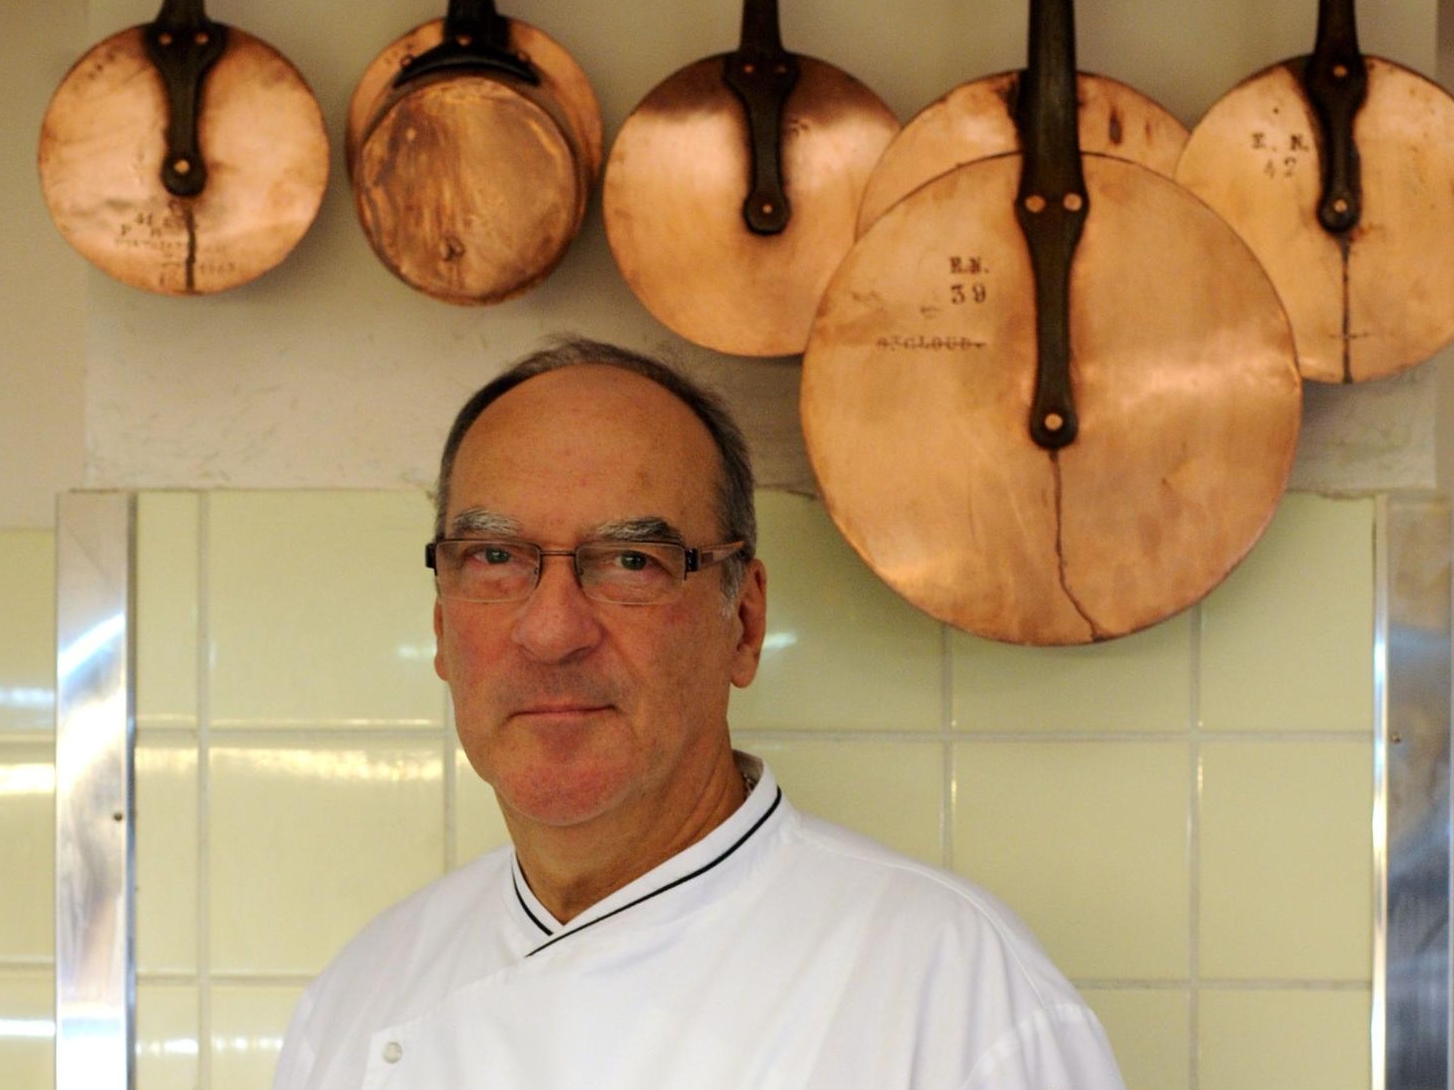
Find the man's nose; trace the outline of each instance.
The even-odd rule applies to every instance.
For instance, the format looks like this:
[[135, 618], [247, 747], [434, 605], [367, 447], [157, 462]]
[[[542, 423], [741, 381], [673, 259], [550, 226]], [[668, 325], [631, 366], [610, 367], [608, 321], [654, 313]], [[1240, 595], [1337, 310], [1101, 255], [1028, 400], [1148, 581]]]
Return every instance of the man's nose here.
[[529, 597], [521, 605], [515, 619], [513, 640], [531, 656], [542, 662], [563, 662], [585, 654], [600, 641], [601, 629], [594, 604], [585, 595], [576, 578], [573, 558], [569, 556], [543, 556], [539, 581]]

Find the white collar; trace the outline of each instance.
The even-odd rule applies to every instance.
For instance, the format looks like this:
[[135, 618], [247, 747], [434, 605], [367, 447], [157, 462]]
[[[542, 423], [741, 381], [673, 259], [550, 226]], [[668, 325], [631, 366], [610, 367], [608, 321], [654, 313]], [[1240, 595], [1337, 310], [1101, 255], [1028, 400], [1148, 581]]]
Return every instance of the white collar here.
[[[760, 855], [790, 810], [773, 775], [759, 758], [734, 750], [735, 761], [749, 782], [756, 782], [743, 804], [707, 836], [595, 904], [566, 924], [560, 924], [536, 897], [523, 876], [517, 855], [511, 854], [511, 888], [506, 891], [509, 909], [530, 945], [527, 958], [593, 925], [621, 915], [635, 917], [661, 905], [659, 895], [673, 891], [690, 898], [689, 907], [710, 900], [723, 883], [735, 882], [734, 874]], [[683, 911], [679, 901], [668, 911]], [[730, 858], [734, 866], [724, 866]]]

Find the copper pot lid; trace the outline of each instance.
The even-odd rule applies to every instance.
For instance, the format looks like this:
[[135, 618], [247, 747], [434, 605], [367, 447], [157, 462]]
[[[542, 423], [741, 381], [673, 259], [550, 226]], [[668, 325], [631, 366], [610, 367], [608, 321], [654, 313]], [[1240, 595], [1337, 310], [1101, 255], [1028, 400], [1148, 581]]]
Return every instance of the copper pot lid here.
[[540, 101], [495, 78], [448, 75], [431, 79], [388, 104], [361, 141], [354, 168], [355, 203], [366, 237], [385, 266], [405, 283], [443, 301], [464, 305], [496, 303], [515, 297], [541, 282], [558, 264], [579, 228], [588, 193], [565, 128]]
[[828, 511], [853, 547], [886, 582], [924, 611], [970, 632], [1017, 644], [1076, 644], [1119, 637], [1159, 621], [1202, 598], [1246, 554], [1269, 522], [1290, 473], [1300, 420], [1301, 388], [1289, 327], [1275, 291], [1250, 250], [1218, 215], [1170, 179], [1124, 159], [1080, 153], [1077, 143], [1069, 5], [1056, 0], [1032, 4], [1030, 94], [1019, 119], [1026, 151], [964, 164], [930, 181], [890, 208], [854, 245], [825, 293], [804, 359], [801, 404], [806, 446]]
[[[410, 286], [453, 304], [488, 304], [510, 299], [537, 285], [557, 266], [580, 228], [599, 161], [599, 115], [584, 77], [550, 75], [521, 46], [533, 35], [497, 13], [492, 3], [452, 0], [440, 32], [419, 29], [395, 43], [369, 69], [355, 92], [350, 129], [358, 128], [351, 160], [356, 209], [368, 240], [386, 267]], [[416, 55], [413, 47], [433, 38], [439, 43]], [[352, 118], [368, 103], [366, 122]], [[542, 50], [558, 61], [559, 48]]]
[[[892, 205], [925, 182], [962, 163], [1019, 150], [1020, 144], [1014, 116], [1014, 104], [1021, 72], [1007, 72], [961, 84], [916, 114], [893, 140], [873, 170], [863, 194], [857, 229], [860, 234]], [[1082, 151], [1124, 157], [1170, 177], [1186, 142], [1188, 131], [1175, 117], [1148, 96], [1114, 79], [1082, 72], [1077, 74], [1079, 140]]]
[[742, 46], [735, 52], [706, 58], [676, 72], [649, 92], [623, 125], [608, 158], [602, 191], [608, 243], [623, 277], [647, 309], [664, 325], [691, 341], [727, 353], [752, 356], [788, 355], [803, 351], [817, 302], [839, 260], [851, 245], [861, 192], [874, 163], [899, 127], [896, 117], [868, 88], [838, 68], [814, 58], [785, 51], [778, 37], [776, 1], [748, 0], [744, 7]]
[[[599, 104], [586, 73], [563, 46], [539, 28], [512, 17], [507, 20], [510, 50], [538, 70], [544, 90], [560, 103], [587, 172], [593, 180], [599, 175], [603, 156], [603, 125]], [[359, 79], [350, 98], [345, 125], [345, 158], [350, 170], [363, 132], [372, 120], [395, 79], [415, 59], [443, 42], [445, 19], [439, 18], [420, 24], [393, 41], [372, 60]]]
[[1303, 377], [1322, 382], [1359, 382], [1393, 375], [1425, 361], [1454, 336], [1454, 206], [1454, 99], [1432, 82], [1389, 61], [1359, 54], [1351, 0], [1322, 0], [1315, 53], [1273, 65], [1243, 82], [1214, 104], [1193, 131], [1176, 171], [1177, 180], [1209, 203], [1237, 229], [1267, 269], [1290, 315]]
[[[208, 294], [246, 283], [282, 261], [302, 237], [317, 213], [328, 178], [327, 140], [318, 103], [298, 71], [272, 47], [234, 27], [208, 20], [200, 2], [166, 2], [156, 22], [116, 33], [87, 52], [68, 72], [48, 105], [40, 135], [39, 167], [43, 196], [59, 231], [73, 247], [104, 272], [131, 286], [172, 295]], [[186, 68], [199, 52], [208, 55], [195, 102], [177, 108], [154, 55]], [[182, 115], [194, 113], [195, 127]]]

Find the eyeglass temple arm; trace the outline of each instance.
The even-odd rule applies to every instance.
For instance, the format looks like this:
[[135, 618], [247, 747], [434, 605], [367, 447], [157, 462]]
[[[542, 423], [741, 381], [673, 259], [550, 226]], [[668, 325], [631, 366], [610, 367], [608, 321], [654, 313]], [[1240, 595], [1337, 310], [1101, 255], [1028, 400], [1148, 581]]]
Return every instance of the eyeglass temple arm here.
[[728, 559], [742, 549], [745, 543], [741, 540], [714, 546], [698, 548], [685, 549], [686, 573], [694, 572]]

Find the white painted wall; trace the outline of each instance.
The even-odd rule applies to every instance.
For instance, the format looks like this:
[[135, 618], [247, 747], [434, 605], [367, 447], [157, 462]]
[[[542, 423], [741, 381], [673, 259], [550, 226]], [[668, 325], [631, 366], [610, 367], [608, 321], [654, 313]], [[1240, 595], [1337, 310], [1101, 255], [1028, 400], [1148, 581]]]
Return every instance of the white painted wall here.
[[[0, 167], [7, 245], [0, 259], [0, 321], [6, 349], [0, 367], [0, 527], [49, 526], [55, 492], [74, 487], [418, 486], [430, 481], [441, 435], [460, 400], [505, 362], [555, 331], [573, 331], [665, 352], [720, 380], [746, 420], [765, 485], [812, 488], [796, 420], [797, 360], [743, 360], [696, 349], [659, 326], [634, 299], [613, 267], [595, 201], [582, 235], [550, 281], [519, 300], [488, 308], [452, 308], [400, 285], [375, 260], [356, 224], [337, 145], [328, 193], [317, 223], [287, 262], [253, 284], [216, 296], [181, 300], [140, 293], [91, 270], [66, 247], [47, 220], [34, 174], [34, 142], [48, 94], [84, 49], [112, 32], [155, 17], [156, 0], [10, 0], [0, 8], [1, 85], [7, 110]], [[1078, 13], [1080, 65], [1138, 86], [1191, 125], [1219, 94], [1261, 66], [1311, 48], [1314, 0], [1082, 0]], [[905, 119], [956, 83], [1023, 63], [1025, 3], [965, 0], [783, 0], [784, 44], [838, 65], [862, 79]], [[675, 68], [736, 45], [738, 0], [685, 3], [500, 0], [500, 11], [539, 25], [569, 48], [590, 74], [603, 108], [608, 143], [639, 98]], [[1305, 425], [1293, 487], [1332, 490], [1432, 486], [1438, 362], [1401, 378], [1354, 388], [1307, 387]], [[377, 50], [412, 24], [442, 14], [446, 0], [340, 5], [317, 0], [213, 0], [207, 12], [269, 41], [304, 71], [321, 102], [336, 146], [351, 86]], [[1435, 70], [1437, 0], [1361, 0], [1362, 46], [1428, 74]]]
[[40, 119], [53, 88], [85, 44], [85, 0], [8, 0], [0, 6], [0, 99], [6, 119], [0, 127], [0, 312], [0, 528], [40, 528], [52, 525], [55, 494], [80, 485], [84, 478], [85, 446], [83, 418], [88, 267], [66, 245], [52, 227], [39, 192], [35, 164]]

